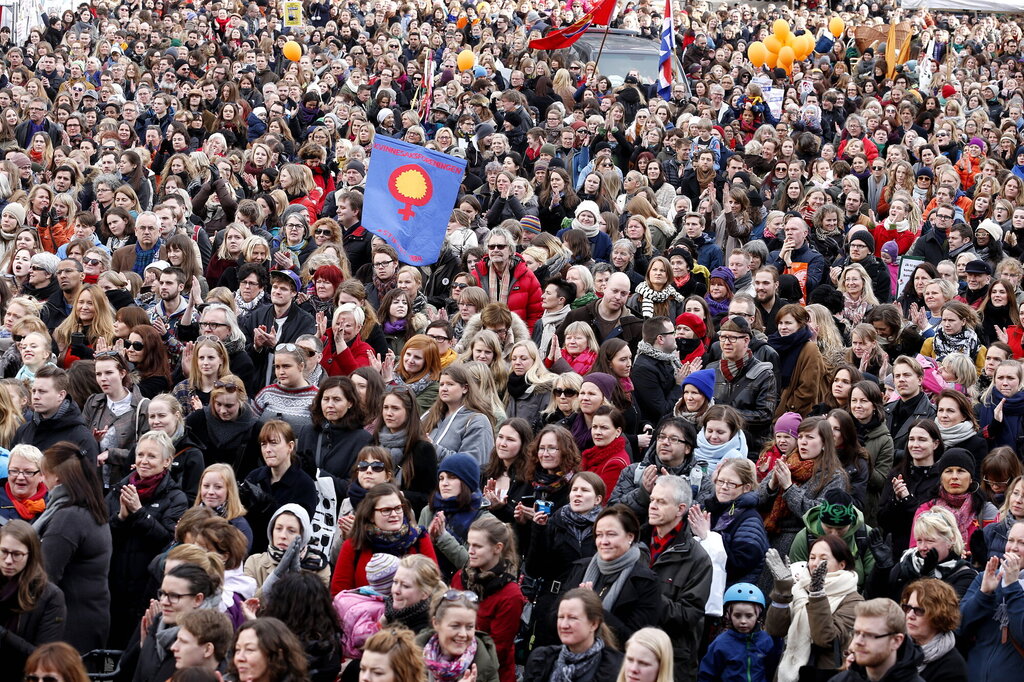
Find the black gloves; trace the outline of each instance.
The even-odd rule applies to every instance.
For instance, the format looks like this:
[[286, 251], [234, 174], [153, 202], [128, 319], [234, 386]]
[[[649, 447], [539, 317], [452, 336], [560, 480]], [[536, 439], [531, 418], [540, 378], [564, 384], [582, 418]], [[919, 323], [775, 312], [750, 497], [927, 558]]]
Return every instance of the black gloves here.
[[883, 537], [882, 531], [878, 528], [873, 528], [868, 534], [868, 545], [878, 567], [888, 569], [895, 565], [895, 560], [893, 552], [893, 541], [891, 533]]
[[939, 563], [938, 551], [934, 548], [933, 548], [926, 553], [921, 570], [921, 577], [929, 577], [937, 567]]

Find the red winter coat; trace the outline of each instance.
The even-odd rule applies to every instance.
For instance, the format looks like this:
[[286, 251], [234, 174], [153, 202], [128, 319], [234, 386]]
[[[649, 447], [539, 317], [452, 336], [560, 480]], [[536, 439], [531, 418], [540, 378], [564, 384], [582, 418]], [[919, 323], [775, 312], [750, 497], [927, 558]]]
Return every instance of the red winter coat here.
[[874, 255], [877, 259], [881, 257], [881, 250], [885, 243], [889, 241], [895, 241], [900, 255], [907, 253], [920, 233], [912, 230], [899, 231], [894, 229], [890, 229], [886, 227], [885, 222], [876, 226], [872, 233], [875, 243], [875, 251]]
[[[350, 537], [343, 544], [340, 550], [335, 570], [331, 580], [330, 590], [332, 598], [342, 591], [359, 588], [369, 584], [366, 574], [366, 568], [374, 552], [370, 549], [356, 550]], [[428, 534], [424, 534], [415, 544], [411, 546], [407, 554], [421, 554], [428, 557], [436, 562], [437, 558], [432, 543]]]
[[[517, 582], [512, 581], [496, 592], [483, 598], [479, 605], [476, 629], [490, 634], [494, 642], [498, 658], [500, 682], [516, 682], [516, 671], [514, 639], [519, 630], [522, 612], [526, 601]], [[452, 577], [452, 588], [458, 590], [466, 589], [462, 569]]]
[[335, 351], [333, 331], [328, 331], [322, 338], [324, 348], [322, 358], [320, 362], [328, 376], [348, 376], [357, 368], [371, 365], [367, 352], [374, 353], [373, 348], [358, 336], [340, 354]]
[[614, 490], [623, 469], [630, 464], [630, 458], [625, 448], [626, 440], [621, 435], [604, 448], [595, 446], [583, 451], [580, 471], [589, 471], [599, 475], [605, 484], [607, 490]]
[[[510, 264], [513, 269], [510, 279], [510, 288], [507, 298], [508, 308], [525, 322], [528, 329], [532, 329], [543, 314], [541, 299], [542, 291], [538, 280], [519, 255], [514, 255]], [[476, 265], [473, 273], [478, 285], [488, 293], [489, 255], [483, 257]]]

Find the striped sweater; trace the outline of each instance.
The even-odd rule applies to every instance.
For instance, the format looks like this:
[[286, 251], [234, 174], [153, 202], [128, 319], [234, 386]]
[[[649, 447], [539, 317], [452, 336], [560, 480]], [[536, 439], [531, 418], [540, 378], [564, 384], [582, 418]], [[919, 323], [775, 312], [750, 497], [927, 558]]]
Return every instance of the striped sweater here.
[[291, 389], [285, 388], [276, 383], [268, 386], [260, 391], [252, 401], [253, 408], [261, 422], [278, 419], [288, 422], [298, 434], [301, 427], [311, 424], [311, 414], [310, 409], [318, 391], [317, 385], [308, 385], [301, 388]]

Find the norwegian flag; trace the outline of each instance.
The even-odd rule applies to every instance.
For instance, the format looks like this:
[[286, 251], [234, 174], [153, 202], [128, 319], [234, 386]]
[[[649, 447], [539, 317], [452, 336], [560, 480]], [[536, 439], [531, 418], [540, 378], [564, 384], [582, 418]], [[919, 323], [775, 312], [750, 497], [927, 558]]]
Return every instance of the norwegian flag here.
[[660, 97], [667, 101], [671, 100], [671, 92], [673, 72], [672, 59], [675, 48], [675, 38], [672, 0], [666, 0], [661, 37], [661, 47], [659, 63], [659, 71], [658, 92]]

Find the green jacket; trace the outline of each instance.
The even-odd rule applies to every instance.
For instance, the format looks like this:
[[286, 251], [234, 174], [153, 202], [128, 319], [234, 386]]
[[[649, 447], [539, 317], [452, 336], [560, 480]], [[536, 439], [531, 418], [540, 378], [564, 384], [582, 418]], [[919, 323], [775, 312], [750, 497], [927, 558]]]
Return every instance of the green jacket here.
[[[491, 636], [478, 630], [476, 634], [477, 644], [477, 652], [473, 663], [477, 666], [477, 682], [499, 682], [498, 660], [495, 646]], [[416, 635], [415, 641], [418, 646], [424, 647], [435, 633], [434, 629], [427, 629]], [[434, 680], [433, 675], [429, 679]]]
[[[866, 577], [870, 575], [875, 563], [874, 557], [867, 545], [867, 533], [872, 529], [865, 524], [863, 515], [860, 510], [856, 510], [857, 516], [856, 522], [849, 527], [843, 538], [855, 557], [856, 563], [855, 569], [858, 576], [858, 590], [863, 587]], [[825, 534], [819, 516], [819, 508], [815, 507], [807, 511], [803, 516], [804, 528], [797, 535], [790, 549], [789, 558], [791, 562], [807, 561], [809, 553], [809, 536], [817, 539]]]

